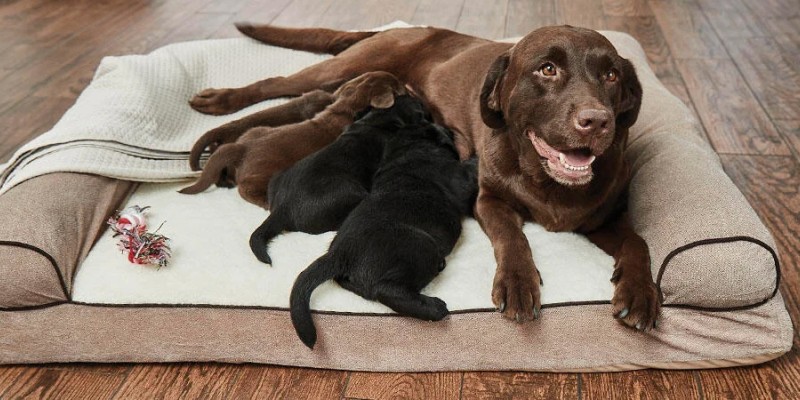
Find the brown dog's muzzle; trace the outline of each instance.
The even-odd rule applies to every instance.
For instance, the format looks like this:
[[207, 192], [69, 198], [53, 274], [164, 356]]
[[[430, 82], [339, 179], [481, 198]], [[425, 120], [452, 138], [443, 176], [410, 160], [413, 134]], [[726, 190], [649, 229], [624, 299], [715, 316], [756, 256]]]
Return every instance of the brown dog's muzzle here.
[[574, 118], [574, 126], [577, 132], [583, 135], [592, 136], [608, 134], [613, 127], [613, 116], [611, 112], [605, 109], [589, 108], [585, 108], [578, 111]]

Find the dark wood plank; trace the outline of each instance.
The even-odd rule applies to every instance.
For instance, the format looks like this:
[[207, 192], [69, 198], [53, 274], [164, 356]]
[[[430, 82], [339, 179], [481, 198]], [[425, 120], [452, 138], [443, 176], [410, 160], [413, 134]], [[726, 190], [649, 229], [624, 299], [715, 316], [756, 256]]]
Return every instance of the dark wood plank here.
[[12, 387], [15, 384], [19, 382], [27, 382], [31, 381], [32, 376], [38, 372], [37, 368], [25, 366], [2, 366], [0, 369], [0, 399], [11, 398], [7, 393]]
[[792, 148], [796, 157], [800, 156], [800, 120], [776, 120], [775, 123], [776, 127], [781, 134]]
[[762, 17], [763, 21], [763, 24], [772, 36], [789, 36], [793, 37], [793, 40], [798, 41], [798, 36], [800, 36], [800, 17], [794, 16], [796, 17]]
[[462, 373], [458, 372], [423, 373], [376, 373], [352, 372], [344, 393], [344, 398], [371, 399], [459, 399]]
[[278, 14], [278, 16], [270, 23], [281, 26], [306, 27], [313, 27], [318, 26], [320, 20], [330, 7], [334, 6], [334, 0], [294, 0]]
[[255, 0], [245, 1], [245, 5], [235, 14], [234, 21], [247, 21], [255, 23], [269, 23], [274, 20], [277, 16], [293, 3], [293, 0], [273, 0], [269, 1]]
[[337, 399], [342, 397], [348, 372], [328, 370], [319, 370], [299, 368], [290, 368], [273, 366], [241, 365], [236, 367], [239, 371], [239, 377], [236, 382], [230, 382], [224, 390], [225, 398], [236, 399], [256, 398], [261, 399]]
[[130, 366], [115, 366], [75, 365], [73, 366], [29, 368], [30, 372], [22, 375], [2, 393], [2, 398], [17, 399], [102, 399], [111, 398], [126, 378], [130, 370]]
[[216, 0], [212, 2], [205, 5], [205, 6], [198, 10], [198, 12], [203, 13], [212, 13], [235, 14], [241, 11], [248, 3], [248, 2], [240, 0]]
[[557, 24], [557, 17], [555, 0], [545, 0], [533, 2], [524, 0], [510, 0], [508, 8], [505, 31], [505, 37], [512, 37], [523, 36], [537, 28]]
[[747, 86], [735, 65], [729, 60], [704, 59], [706, 60], [678, 60], [677, 64], [714, 148], [720, 153], [745, 154], [790, 155], [789, 149]]
[[578, 374], [533, 373], [519, 372], [486, 372], [478, 373], [468, 372], [464, 374], [462, 392], [462, 399], [579, 399], [579, 389]]
[[505, 24], [509, 1], [507, 0], [466, 0], [456, 27], [457, 31], [467, 34], [489, 39], [499, 39], [505, 36]]
[[26, 15], [27, 23], [17, 27], [1, 41], [8, 45], [0, 45], [4, 54], [0, 61], [0, 68], [20, 68], [35, 60], [46, 57], [49, 52], [65, 40], [69, 39], [91, 24], [109, 18], [109, 11], [113, 12], [114, 3], [98, 2], [94, 5], [87, 2], [60, 2], [52, 7], [37, 7], [32, 14]]
[[230, 388], [234, 386], [242, 371], [238, 366], [212, 363], [204, 364], [181, 363], [179, 364], [141, 364], [133, 366], [127, 378], [115, 394], [113, 398], [122, 399], [141, 397], [144, 392], [147, 398], [175, 399], [180, 398], [226, 399]]
[[732, 39], [727, 41], [727, 46], [732, 58], [745, 78], [747, 83], [772, 119], [800, 119], [800, 70], [791, 66], [783, 56], [784, 52], [773, 38], [749, 38], [747, 39]]
[[31, 96], [25, 98], [7, 111], [0, 114], [0, 125], [4, 132], [0, 137], [0, 162], [5, 162], [15, 150], [31, 138], [47, 131], [58, 121], [66, 110], [74, 104], [74, 99], [55, 97], [43, 97]]
[[[140, 10], [137, 18], [124, 14], [107, 22], [104, 27], [97, 27], [81, 33], [69, 41], [68, 45], [81, 49], [81, 55], [71, 63], [67, 64], [66, 70], [55, 73], [53, 77], [38, 85], [35, 94], [43, 96], [50, 96], [54, 95], [66, 97], [80, 93], [91, 80], [95, 69], [104, 56], [146, 53], [164, 45], [175, 41], [205, 38], [209, 34], [200, 34], [197, 29], [203, 29], [203, 25], [197, 25], [198, 22], [207, 22], [211, 19], [218, 18], [218, 14], [197, 14], [197, 10], [208, 4], [211, 0], [194, 1], [188, 0], [174, 0], [158, 5], [157, 10], [146, 9]], [[220, 26], [223, 21], [215, 21], [209, 32]], [[168, 35], [174, 35], [175, 40], [169, 40]]]
[[667, 399], [686, 400], [702, 398], [693, 371], [671, 371], [641, 370], [623, 373], [602, 373], [582, 374], [581, 391], [581, 399], [642, 399]]
[[328, 9], [319, 21], [319, 26], [347, 30], [369, 29], [399, 20], [408, 21], [412, 18], [417, 7], [419, 0], [383, 2], [379, 0], [338, 0]]
[[206, 39], [210, 38], [213, 32], [220, 30], [224, 25], [228, 25], [232, 14], [216, 13], [193, 13], [182, 21], [182, 23], [176, 25], [175, 28], [152, 42], [149, 46], [153, 49], [161, 47], [169, 44], [187, 41]]
[[459, 19], [464, 5], [464, 0], [421, 0], [418, 5], [413, 16], [409, 22], [414, 25], [424, 25], [445, 28], [452, 30], [456, 28]]
[[[800, 393], [796, 383], [800, 378], [800, 372], [795, 369], [789, 375], [783, 367], [785, 362], [781, 359], [777, 361], [753, 367], [746, 367], [721, 370], [703, 370], [698, 373], [702, 382], [703, 391], [705, 398], [720, 399], [797, 399]], [[793, 357], [796, 365], [797, 357]]]
[[598, 30], [606, 29], [605, 15], [601, 4], [594, 0], [557, 0], [557, 16], [559, 24], [567, 24], [575, 26]]
[[56, 383], [47, 394], [46, 398], [62, 400], [73, 399], [77, 400], [88, 399], [105, 399], [110, 398], [115, 394], [127, 377], [132, 367], [127, 365], [81, 364], [83, 365], [62, 365], [51, 369], [58, 371], [60, 375]]
[[640, 17], [652, 16], [653, 15], [652, 11], [647, 2], [647, 0], [603, 0], [602, 4], [604, 13], [607, 16], [617, 16]]
[[[773, 38], [777, 42], [781, 49], [784, 57], [788, 63], [796, 72], [800, 71], [800, 34], [794, 36], [778, 35]], [[800, 19], [798, 21], [800, 24]]]
[[[227, 21], [215, 31], [209, 35], [209, 38], [237, 38], [242, 36], [235, 28], [234, 23], [239, 22], [248, 22], [261, 24], [270, 23], [287, 7], [294, 2], [291, 0], [272, 0], [268, 2], [253, 0], [248, 1], [238, 1], [240, 6]], [[315, 7], [311, 10], [317, 10]]]
[[791, 18], [800, 16], [800, 8], [798, 5], [796, 0], [762, 0], [755, 2], [748, 2], [749, 9], [756, 14], [765, 17], [774, 17]]
[[723, 2], [712, 0], [698, 0], [701, 7], [704, 13], [720, 38], [724, 39], [735, 38], [741, 38], [762, 37], [769, 36], [769, 31], [761, 18], [750, 12], [744, 0], [727, 0]]
[[700, 58], [707, 59], [729, 58], [724, 47], [698, 5], [691, 0], [651, 0], [649, 4], [665, 36], [675, 58], [680, 59]]

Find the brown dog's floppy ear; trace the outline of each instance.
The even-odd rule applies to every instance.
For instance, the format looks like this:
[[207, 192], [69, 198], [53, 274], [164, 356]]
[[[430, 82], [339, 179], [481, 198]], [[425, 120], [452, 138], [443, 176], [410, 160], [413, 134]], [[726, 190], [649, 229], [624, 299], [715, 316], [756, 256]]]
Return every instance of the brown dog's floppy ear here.
[[394, 104], [395, 96], [392, 90], [388, 90], [383, 93], [372, 97], [370, 101], [370, 105], [374, 108], [383, 109], [391, 108]]
[[636, 74], [634, 66], [627, 60], [623, 58], [621, 67], [622, 83], [621, 81], [622, 91], [619, 108], [615, 123], [618, 128], [630, 128], [637, 120], [641, 104], [643, 91], [640, 83]]
[[488, 70], [480, 95], [480, 106], [481, 116], [484, 123], [491, 128], [496, 129], [504, 128], [506, 125], [499, 98], [510, 57], [507, 51], [498, 57], [492, 64]]

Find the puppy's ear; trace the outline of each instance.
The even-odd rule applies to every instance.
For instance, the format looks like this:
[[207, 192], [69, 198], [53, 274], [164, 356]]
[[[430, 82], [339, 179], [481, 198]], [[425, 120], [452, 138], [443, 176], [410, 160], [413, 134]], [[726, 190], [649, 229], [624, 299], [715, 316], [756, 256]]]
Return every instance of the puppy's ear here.
[[390, 90], [385, 92], [378, 95], [372, 97], [370, 101], [370, 105], [374, 108], [383, 109], [391, 108], [394, 104], [395, 98], [394, 92]]
[[630, 128], [637, 120], [641, 104], [643, 91], [640, 83], [636, 74], [634, 66], [627, 60], [623, 59], [621, 67], [622, 83], [621, 81], [622, 91], [618, 112], [615, 123], [618, 128]]
[[481, 116], [485, 124], [491, 128], [496, 129], [500, 129], [506, 126], [505, 121], [500, 103], [500, 93], [502, 89], [505, 76], [509, 63], [509, 53], [507, 52], [498, 57], [492, 64], [488, 70], [480, 95], [480, 106]]

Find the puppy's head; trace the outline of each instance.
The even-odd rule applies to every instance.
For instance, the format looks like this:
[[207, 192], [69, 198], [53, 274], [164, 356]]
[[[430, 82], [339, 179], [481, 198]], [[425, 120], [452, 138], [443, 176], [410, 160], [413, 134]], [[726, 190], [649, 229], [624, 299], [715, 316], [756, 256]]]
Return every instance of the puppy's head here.
[[334, 92], [337, 102], [346, 102], [351, 105], [354, 109], [359, 110], [369, 107], [384, 109], [392, 106], [396, 97], [407, 93], [405, 86], [393, 75], [387, 72], [379, 71], [365, 73], [347, 82]]
[[629, 61], [619, 56], [611, 43], [596, 31], [566, 26], [540, 28], [526, 36], [507, 52], [498, 57], [489, 69], [480, 96], [481, 115], [485, 124], [511, 135], [523, 168], [543, 168], [552, 179], [564, 185], [584, 185], [589, 183], [594, 175], [592, 163], [614, 145], [625, 141], [628, 128], [636, 121], [641, 103], [642, 90], [633, 66]]
[[387, 108], [382, 108], [370, 107], [358, 114], [357, 119], [362, 123], [387, 129], [397, 129], [409, 126], [417, 126], [423, 124], [430, 123], [432, 119], [431, 115], [420, 99], [407, 94], [397, 96], [393, 98], [393, 104]]

